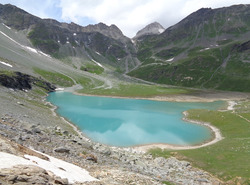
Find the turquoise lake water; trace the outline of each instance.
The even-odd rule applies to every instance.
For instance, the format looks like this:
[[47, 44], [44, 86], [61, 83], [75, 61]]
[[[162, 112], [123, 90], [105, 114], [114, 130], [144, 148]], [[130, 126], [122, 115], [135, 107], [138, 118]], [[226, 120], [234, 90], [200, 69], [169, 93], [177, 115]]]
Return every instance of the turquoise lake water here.
[[189, 109], [217, 109], [223, 105], [223, 102], [201, 103], [191, 103], [165, 102], [145, 100], [129, 99], [124, 99], [90, 96], [81, 96], [66, 92], [54, 92], [49, 94], [47, 100], [58, 107], [57, 112], [60, 115], [64, 117], [79, 127], [85, 135], [94, 141], [113, 146], [120, 146], [124, 147], [147, 144], [159, 143], [163, 143], [179, 145], [191, 145], [201, 143], [211, 138], [211, 133], [208, 128], [200, 125], [189, 123], [182, 120], [183, 116], [182, 112]]

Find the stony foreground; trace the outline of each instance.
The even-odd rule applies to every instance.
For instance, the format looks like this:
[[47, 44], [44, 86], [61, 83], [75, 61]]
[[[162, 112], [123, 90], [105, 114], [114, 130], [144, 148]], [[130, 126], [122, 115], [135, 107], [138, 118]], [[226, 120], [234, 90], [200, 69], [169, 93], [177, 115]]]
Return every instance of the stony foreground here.
[[[91, 184], [98, 185], [105, 184], [109, 185], [116, 184], [139, 184], [144, 185], [163, 184], [166, 182], [170, 182], [174, 184], [221, 184], [220, 181], [206, 172], [193, 167], [189, 162], [177, 160], [174, 156], [167, 159], [161, 157], [153, 158], [152, 155], [141, 153], [129, 148], [122, 148], [110, 147], [97, 143], [91, 142], [73, 129], [67, 122], [59, 117], [52, 111], [53, 107], [45, 102], [41, 96], [33, 91], [18, 91], [0, 87], [0, 152], [4, 152], [23, 157], [25, 154], [32, 155], [42, 158], [45, 156], [31, 152], [30, 148], [76, 165], [88, 171], [92, 177], [99, 180], [82, 184]], [[33, 166], [16, 166], [10, 169], [1, 169], [0, 163], [0, 184], [69, 184], [67, 177], [63, 178], [57, 177], [49, 171]]]
[[[92, 176], [100, 180], [100, 181], [85, 183], [86, 184], [161, 184], [165, 181], [169, 181], [175, 184], [220, 184], [220, 181], [214, 178], [206, 172], [192, 167], [190, 163], [185, 161], [180, 161], [173, 157], [167, 159], [160, 157], [155, 159], [150, 155], [138, 153], [132, 150], [110, 147], [88, 141], [80, 136], [68, 134], [68, 131], [63, 131], [59, 126], [45, 129], [40, 126], [33, 125], [29, 126], [27, 124], [15, 119], [12, 115], [5, 115], [0, 120], [0, 128], [1, 140], [0, 145], [1, 151], [21, 156], [30, 150], [20, 150], [20, 146], [25, 146], [33, 148], [38, 151], [48, 154], [80, 166], [89, 171]], [[12, 169], [2, 169], [0, 172], [0, 177], [2, 184], [33, 184], [68, 184], [68, 181], [49, 175], [50, 173], [44, 170], [29, 166], [17, 166]]]

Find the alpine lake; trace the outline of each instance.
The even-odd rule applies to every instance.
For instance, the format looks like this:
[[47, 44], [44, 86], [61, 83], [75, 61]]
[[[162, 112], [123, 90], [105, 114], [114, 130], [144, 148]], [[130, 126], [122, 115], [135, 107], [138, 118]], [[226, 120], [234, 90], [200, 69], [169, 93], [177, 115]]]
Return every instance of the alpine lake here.
[[65, 118], [74, 124], [83, 132], [85, 136], [89, 138], [93, 141], [112, 146], [123, 147], [160, 143], [167, 144], [187, 146], [200, 144], [211, 139], [212, 135], [211, 131], [208, 127], [197, 124], [190, 123], [183, 120], [183, 112], [190, 109], [204, 109], [215, 110], [223, 107], [225, 102], [221, 101], [201, 103], [194, 103], [170, 102], [134, 99], [128, 99], [104, 97], [92, 96], [84, 96], [78, 95], [68, 92], [61, 92], [60, 91], [50, 93], [47, 100], [57, 107], [56, 112], [61, 116]]

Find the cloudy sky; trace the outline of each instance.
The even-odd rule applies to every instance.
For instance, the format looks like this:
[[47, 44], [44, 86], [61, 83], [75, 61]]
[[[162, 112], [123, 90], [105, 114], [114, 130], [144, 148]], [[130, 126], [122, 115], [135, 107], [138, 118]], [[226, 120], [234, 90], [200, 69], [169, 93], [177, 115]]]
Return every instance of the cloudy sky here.
[[161, 24], [166, 28], [178, 22], [191, 13], [203, 7], [207, 8], [208, 7], [215, 8], [233, 5], [234, 4], [250, 4], [250, 0], [173, 0], [102, 0], [0, 0], [1, 5], [9, 3], [17, 6], [34, 15], [44, 18], [52, 18], [62, 22], [73, 22], [85, 26], [89, 24], [94, 24], [102, 22], [108, 25], [114, 24], [118, 26], [126, 36], [131, 37], [135, 36], [136, 32], [147, 25], [155, 21], [159, 22]]

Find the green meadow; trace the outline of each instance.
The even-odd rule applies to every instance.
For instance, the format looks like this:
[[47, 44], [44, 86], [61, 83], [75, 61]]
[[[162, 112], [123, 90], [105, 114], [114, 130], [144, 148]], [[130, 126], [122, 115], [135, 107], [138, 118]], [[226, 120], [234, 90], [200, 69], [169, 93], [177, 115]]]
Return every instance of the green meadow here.
[[166, 150], [156, 149], [149, 152], [155, 156], [169, 157], [174, 154], [177, 158], [190, 161], [193, 165], [204, 170], [209, 172], [223, 181], [228, 182], [233, 184], [239, 182], [243, 184], [250, 184], [250, 120], [249, 122], [250, 114], [250, 100], [239, 102], [235, 111], [225, 111], [193, 110], [189, 110], [188, 120], [189, 119], [195, 120], [203, 122], [208, 122], [220, 129], [221, 132], [224, 139], [220, 141], [215, 144], [205, 147], [197, 149], [187, 150]]

